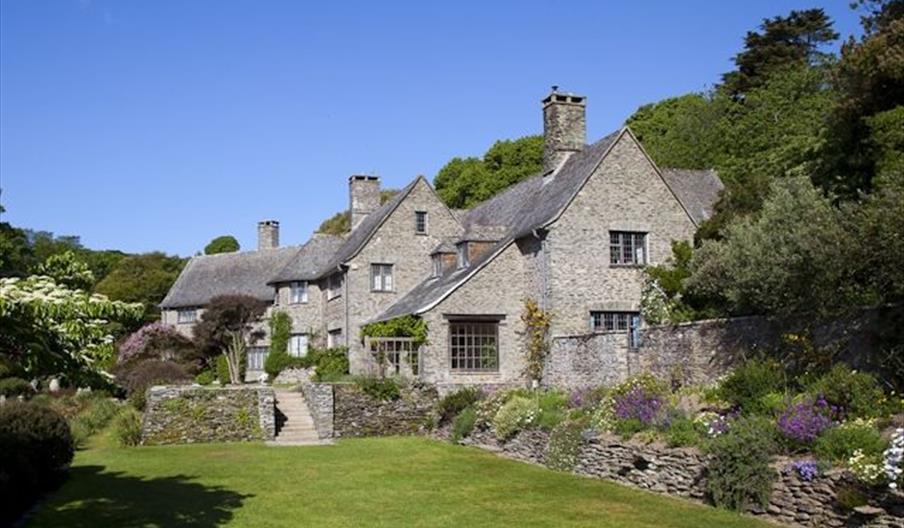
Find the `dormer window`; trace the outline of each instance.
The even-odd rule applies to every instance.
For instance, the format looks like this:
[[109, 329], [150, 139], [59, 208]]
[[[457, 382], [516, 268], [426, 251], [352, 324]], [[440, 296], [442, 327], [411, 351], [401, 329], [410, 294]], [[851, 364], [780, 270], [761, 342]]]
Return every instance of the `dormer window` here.
[[439, 277], [442, 275], [443, 267], [443, 258], [442, 254], [434, 254], [432, 257], [433, 277]]
[[427, 230], [428, 226], [427, 221], [427, 211], [415, 211], [415, 230], [416, 234], [427, 234]]
[[466, 268], [469, 264], [468, 242], [462, 242], [458, 244], [458, 268]]

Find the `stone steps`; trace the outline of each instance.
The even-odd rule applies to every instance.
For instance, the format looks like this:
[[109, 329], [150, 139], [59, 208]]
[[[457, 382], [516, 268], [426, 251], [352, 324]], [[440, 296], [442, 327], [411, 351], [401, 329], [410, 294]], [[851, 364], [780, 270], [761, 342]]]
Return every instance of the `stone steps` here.
[[278, 429], [275, 439], [270, 445], [317, 445], [328, 443], [320, 439], [306, 402], [300, 392], [288, 391], [276, 391], [276, 406], [279, 412], [285, 416], [285, 421]]

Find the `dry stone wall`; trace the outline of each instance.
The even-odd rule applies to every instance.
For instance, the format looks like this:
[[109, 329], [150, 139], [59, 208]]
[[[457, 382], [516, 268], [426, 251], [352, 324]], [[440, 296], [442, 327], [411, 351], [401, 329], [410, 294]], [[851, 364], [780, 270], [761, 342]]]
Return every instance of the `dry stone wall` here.
[[234, 441], [273, 440], [275, 433], [275, 395], [273, 390], [264, 386], [211, 388], [195, 386], [157, 386], [149, 389], [146, 407], [142, 421], [142, 444], [166, 444]]
[[301, 384], [301, 390], [307, 404], [320, 439], [332, 438], [334, 434], [334, 402], [333, 385], [324, 383], [311, 383], [309, 381]]
[[334, 384], [333, 389], [333, 436], [340, 437], [383, 436], [416, 434], [425, 432], [425, 426], [438, 398], [436, 390], [431, 387], [416, 385], [402, 389], [399, 399], [384, 401], [378, 400], [363, 392], [354, 384]]

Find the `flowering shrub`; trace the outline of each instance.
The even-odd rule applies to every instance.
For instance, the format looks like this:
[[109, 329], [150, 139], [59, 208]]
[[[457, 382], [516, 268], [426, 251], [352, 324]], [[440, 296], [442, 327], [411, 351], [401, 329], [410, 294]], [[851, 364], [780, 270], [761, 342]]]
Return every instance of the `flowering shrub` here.
[[858, 449], [848, 461], [848, 467], [854, 477], [866, 484], [873, 485], [880, 484], [885, 481], [886, 476], [883, 467], [883, 461], [881, 456], [869, 455], [864, 454], [863, 451]]
[[585, 422], [568, 420], [556, 426], [551, 432], [546, 456], [549, 467], [564, 471], [570, 471], [576, 466], [581, 447], [584, 443], [583, 434]]
[[764, 417], [741, 417], [733, 422], [731, 429], [727, 433], [714, 437], [705, 448], [710, 456], [707, 484], [710, 495], [715, 505], [743, 511], [750, 503], [757, 503], [763, 506], [767, 504], [776, 475], [770, 465], [772, 455], [776, 452], [774, 424]]
[[801, 461], [796, 461], [791, 464], [791, 468], [804, 480], [809, 482], [819, 474], [818, 467], [816, 462], [812, 460], [799, 460]]
[[723, 415], [710, 411], [706, 411], [698, 414], [694, 419], [694, 423], [700, 425], [706, 432], [709, 437], [717, 437], [729, 431], [731, 420], [735, 418], [735, 413], [731, 413]]
[[600, 432], [610, 432], [614, 430], [616, 420], [614, 408], [614, 400], [610, 397], [606, 397], [601, 400], [592, 413], [590, 417], [590, 426]]
[[784, 437], [799, 444], [808, 444], [812, 442], [825, 430], [831, 426], [832, 422], [830, 415], [831, 410], [828, 404], [823, 398], [819, 398], [815, 403], [805, 401], [793, 405], [778, 417], [778, 427]]
[[170, 326], [160, 322], [155, 322], [146, 325], [137, 330], [120, 344], [117, 362], [122, 363], [133, 359], [148, 358], [167, 360], [173, 360], [178, 358], [191, 348], [191, 343], [187, 338]]
[[638, 386], [623, 394], [614, 396], [614, 416], [620, 420], [628, 420], [635, 419], [647, 426], [653, 425], [659, 423], [663, 419], [664, 403], [662, 397], [654, 393], [643, 387]]
[[504, 404], [499, 409], [493, 420], [493, 424], [497, 438], [500, 440], [506, 440], [522, 429], [534, 423], [537, 418], [539, 410], [537, 404], [531, 399], [520, 396], [513, 396]]
[[813, 447], [813, 451], [819, 458], [830, 461], [845, 461], [852, 457], [855, 451], [859, 449], [866, 455], [879, 455], [886, 449], [886, 443], [876, 426], [876, 419], [857, 419], [846, 421], [823, 432], [816, 441]]
[[886, 477], [889, 482], [889, 488], [893, 489], [897, 489], [901, 476], [904, 471], [901, 466], [904, 458], [904, 428], [897, 428], [893, 434], [889, 448], [884, 453], [885, 462], [883, 467]]

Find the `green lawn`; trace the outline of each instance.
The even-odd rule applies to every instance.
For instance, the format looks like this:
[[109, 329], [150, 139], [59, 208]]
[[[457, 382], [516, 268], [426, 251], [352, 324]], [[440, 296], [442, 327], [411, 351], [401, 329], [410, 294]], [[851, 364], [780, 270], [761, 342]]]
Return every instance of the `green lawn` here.
[[379, 438], [341, 441], [332, 446], [298, 447], [270, 447], [259, 444], [218, 444], [129, 448], [114, 448], [102, 439], [77, 455], [68, 482], [41, 507], [29, 527], [189, 526], [193, 527], [234, 526], [264, 527], [279, 526], [353, 527], [367, 526], [470, 527], [486, 526], [553, 527], [585, 526], [606, 527], [767, 527], [753, 519], [596, 480], [582, 478], [508, 460], [471, 448], [453, 446], [421, 438]]

